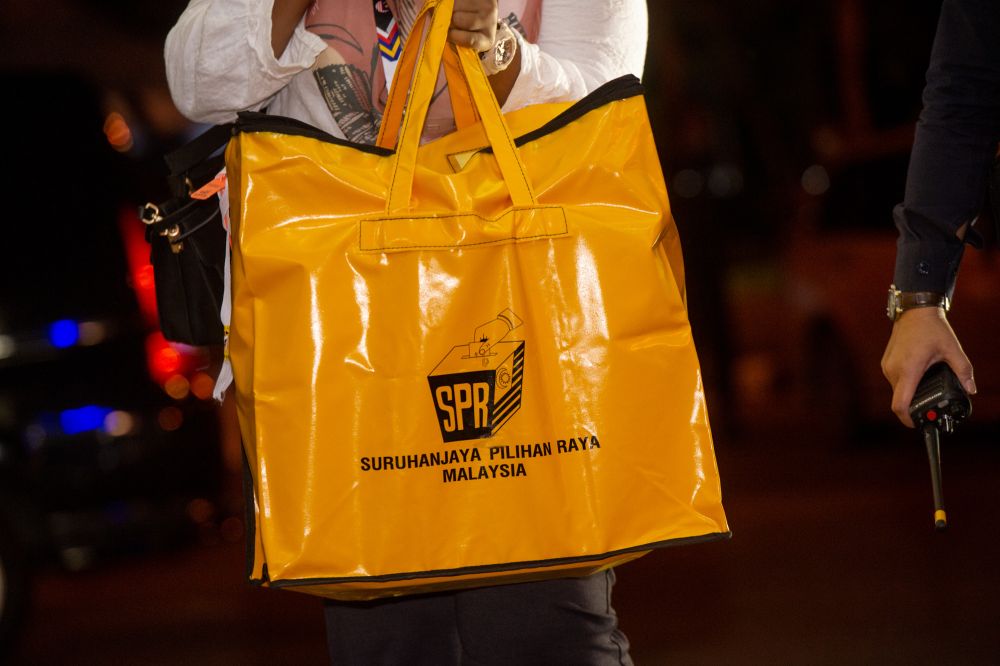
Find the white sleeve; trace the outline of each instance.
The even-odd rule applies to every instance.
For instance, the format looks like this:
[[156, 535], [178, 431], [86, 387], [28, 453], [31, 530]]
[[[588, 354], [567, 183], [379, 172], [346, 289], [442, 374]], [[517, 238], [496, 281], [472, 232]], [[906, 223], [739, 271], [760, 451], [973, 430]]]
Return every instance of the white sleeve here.
[[172, 96], [179, 110], [190, 119], [201, 122], [222, 123], [234, 119], [237, 111], [262, 109], [298, 73], [312, 66], [317, 56], [326, 47], [322, 39], [306, 30], [301, 20], [280, 59], [274, 57], [271, 42], [271, 12], [274, 0], [192, 0], [168, 35], [165, 47], [166, 73]]
[[502, 110], [506, 112], [534, 103], [573, 101], [581, 98], [607, 81], [629, 73], [641, 77], [644, 64], [648, 33], [646, 0], [543, 0], [538, 44], [532, 44], [520, 39], [521, 70]]

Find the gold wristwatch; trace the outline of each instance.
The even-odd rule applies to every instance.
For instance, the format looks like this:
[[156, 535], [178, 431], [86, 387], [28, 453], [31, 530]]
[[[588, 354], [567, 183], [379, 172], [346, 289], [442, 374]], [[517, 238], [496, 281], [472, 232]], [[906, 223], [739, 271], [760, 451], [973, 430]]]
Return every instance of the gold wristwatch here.
[[499, 20], [497, 26], [493, 47], [479, 54], [484, 70], [489, 77], [505, 70], [514, 59], [517, 49], [517, 39], [513, 31], [505, 20]]
[[951, 304], [949, 298], [944, 294], [936, 292], [908, 292], [900, 291], [893, 283], [888, 290], [888, 300], [886, 312], [889, 319], [894, 322], [907, 310], [926, 307], [939, 307], [948, 312]]

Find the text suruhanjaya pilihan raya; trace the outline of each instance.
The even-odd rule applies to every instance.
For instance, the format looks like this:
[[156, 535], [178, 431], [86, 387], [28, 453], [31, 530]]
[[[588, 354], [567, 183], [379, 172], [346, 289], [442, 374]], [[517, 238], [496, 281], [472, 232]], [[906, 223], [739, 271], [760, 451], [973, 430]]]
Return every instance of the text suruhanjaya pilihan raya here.
[[360, 469], [364, 472], [385, 472], [404, 471], [432, 467], [441, 468], [442, 482], [448, 482], [510, 478], [527, 476], [528, 467], [524, 462], [558, 455], [580, 453], [600, 449], [601, 445], [596, 435], [584, 435], [530, 444], [498, 445], [480, 448], [475, 447], [459, 448], [403, 455], [364, 456], [360, 461]]

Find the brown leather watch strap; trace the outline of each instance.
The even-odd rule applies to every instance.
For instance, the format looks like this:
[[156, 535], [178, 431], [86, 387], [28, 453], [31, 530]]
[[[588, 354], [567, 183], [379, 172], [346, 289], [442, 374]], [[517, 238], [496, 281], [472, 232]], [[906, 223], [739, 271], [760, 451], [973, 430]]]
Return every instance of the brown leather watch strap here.
[[915, 308], [926, 307], [944, 307], [947, 311], [949, 304], [949, 299], [943, 294], [935, 292], [900, 292], [899, 304], [902, 311]]
[[908, 310], [927, 307], [941, 307], [946, 313], [950, 308], [950, 300], [945, 294], [936, 292], [908, 292], [897, 290], [893, 284], [890, 289], [887, 314], [892, 321], [897, 320], [902, 313]]

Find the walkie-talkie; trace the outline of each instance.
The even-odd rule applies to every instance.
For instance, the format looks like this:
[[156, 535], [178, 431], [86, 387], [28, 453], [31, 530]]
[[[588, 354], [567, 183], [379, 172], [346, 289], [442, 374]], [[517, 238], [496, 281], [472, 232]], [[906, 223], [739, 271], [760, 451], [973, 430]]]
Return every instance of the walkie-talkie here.
[[934, 515], [935, 525], [938, 530], [944, 530], [948, 524], [943, 502], [940, 455], [940, 432], [952, 433], [956, 425], [966, 419], [971, 413], [971, 401], [955, 374], [945, 362], [939, 362], [927, 370], [916, 389], [909, 411], [911, 419], [922, 430], [930, 464], [935, 510]]

